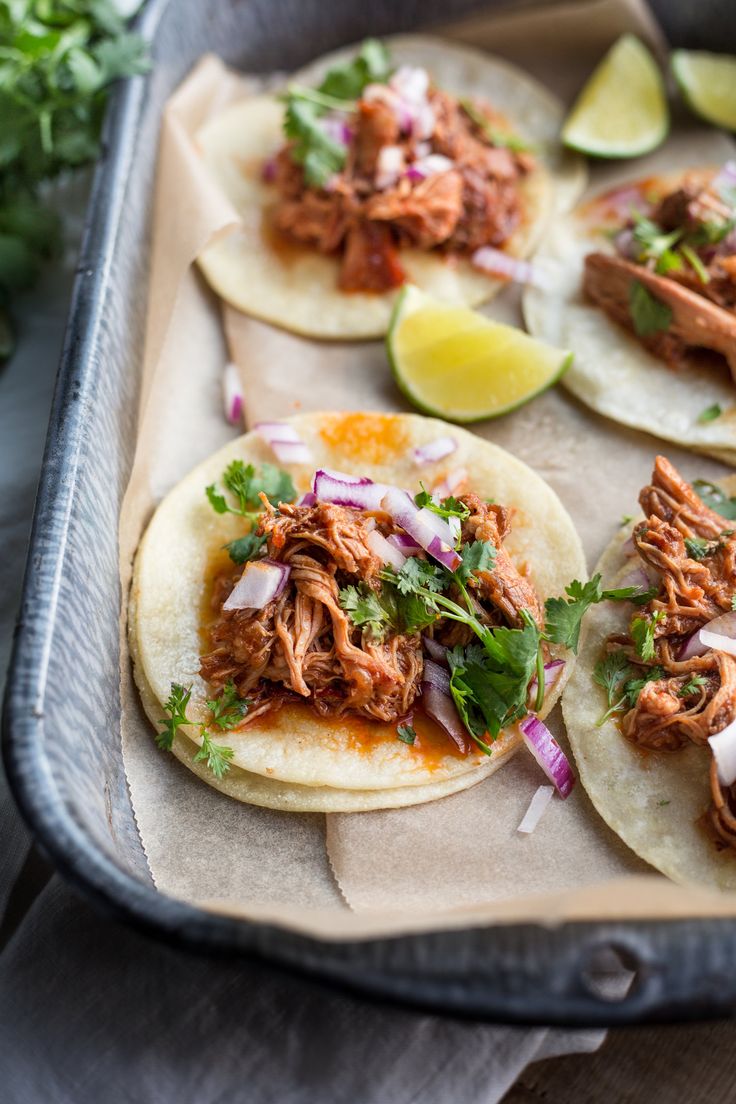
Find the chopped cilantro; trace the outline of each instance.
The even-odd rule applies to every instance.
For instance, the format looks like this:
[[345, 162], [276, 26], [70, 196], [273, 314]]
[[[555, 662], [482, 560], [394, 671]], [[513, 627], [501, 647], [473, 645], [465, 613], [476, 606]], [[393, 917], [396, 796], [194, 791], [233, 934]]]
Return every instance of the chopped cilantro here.
[[206, 704], [212, 714], [212, 723], [221, 730], [230, 730], [238, 726], [247, 714], [248, 709], [251, 704], [250, 700], [240, 698], [234, 682], [230, 681], [224, 687], [218, 698], [208, 700]]
[[629, 524], [633, 519], [633, 515], [622, 515], [620, 526], [623, 527]]
[[653, 681], [658, 681], [666, 676], [667, 672], [661, 666], [654, 666], [647, 669], [646, 673], [642, 676], [627, 681], [624, 685], [624, 689], [626, 696], [626, 707], [631, 709], [635, 705], [641, 691], [646, 684]]
[[[171, 750], [175, 738], [182, 725], [191, 725], [198, 728], [202, 739], [202, 744], [194, 757], [194, 761], [205, 761], [208, 767], [219, 780], [230, 767], [230, 761], [233, 756], [233, 749], [213, 742], [204, 723], [190, 721], [185, 714], [191, 698], [191, 687], [187, 688], [172, 682], [169, 697], [164, 705], [167, 716], [159, 720], [164, 726], [163, 731], [157, 734], [156, 740], [159, 747], [165, 750]], [[232, 693], [226, 687], [221, 698], [208, 702], [208, 706], [217, 710], [215, 722], [220, 728], [233, 727], [236, 707]], [[242, 702], [243, 708], [239, 715], [240, 720], [248, 708], [248, 702]], [[228, 724], [228, 720], [233, 720], [233, 724]]]
[[473, 574], [480, 571], [491, 571], [495, 563], [497, 549], [492, 543], [475, 540], [471, 543], [465, 543], [460, 553], [462, 561], [455, 574], [465, 584]]
[[671, 804], [671, 800], [661, 800], [657, 802], [658, 807], [662, 807], [667, 806]]
[[347, 146], [331, 138], [320, 122], [320, 117], [328, 110], [349, 112], [355, 109], [355, 101], [368, 83], [386, 81], [390, 73], [390, 58], [384, 45], [376, 39], [367, 39], [355, 58], [341, 65], [333, 67], [316, 90], [292, 86], [287, 90], [284, 132], [293, 143], [291, 150], [292, 159], [303, 165], [306, 182], [313, 187], [322, 187], [332, 175], [342, 169], [347, 159]]
[[688, 262], [695, 272], [700, 282], [706, 284], [710, 282], [710, 276], [705, 266], [693, 248], [686, 244], [683, 244], [680, 249], [682, 254]]
[[672, 248], [682, 236], [682, 230], [678, 229], [671, 232], [663, 232], [659, 225], [636, 210], [632, 210], [632, 218], [634, 222], [633, 233], [634, 242], [639, 246], [639, 254], [638, 258], [639, 262], [649, 259], [658, 259], [671, 252]]
[[655, 650], [654, 642], [656, 626], [666, 616], [663, 610], [657, 610], [648, 617], [640, 616], [632, 619], [630, 630], [630, 634], [637, 653], [642, 660], [649, 661], [654, 658]]
[[576, 579], [565, 589], [569, 599], [558, 597], [548, 598], [545, 606], [546, 616], [545, 630], [549, 640], [566, 646], [577, 653], [582, 619], [589, 607], [603, 600], [622, 601], [631, 601], [638, 605], [650, 600], [656, 592], [656, 587], [645, 591], [638, 587], [630, 587], [608, 590], [602, 588], [601, 575], [597, 574], [584, 584]]
[[672, 271], [679, 271], [683, 268], [682, 260], [679, 254], [673, 250], [666, 249], [656, 261], [655, 272], [660, 275], [666, 275]]
[[694, 675], [680, 688], [679, 695], [683, 697], [692, 696], [699, 693], [702, 688], [706, 685], [707, 679], [701, 675]]
[[736, 520], [736, 498], [730, 497], [718, 486], [705, 480], [695, 480], [692, 486], [703, 502], [707, 506], [728, 520]]
[[697, 419], [698, 423], [703, 424], [713, 421], [720, 417], [723, 411], [721, 406], [717, 402], [705, 408], [700, 414]]
[[296, 497], [296, 490], [288, 473], [264, 461], [258, 470], [251, 464], [246, 464], [241, 460], [233, 460], [222, 475], [222, 485], [236, 500], [236, 506], [231, 505], [225, 495], [218, 490], [214, 483], [205, 488], [205, 492], [212, 507], [219, 514], [229, 513], [248, 518], [252, 520], [263, 510], [259, 494], [264, 493], [271, 504], [276, 505], [280, 502], [292, 502]]
[[244, 536], [228, 543], [225, 547], [229, 554], [232, 561], [239, 564], [247, 562], [257, 556], [267, 539], [265, 534], [260, 535], [255, 532], [250, 532]]
[[416, 738], [416, 732], [412, 725], [408, 724], [401, 724], [397, 726], [397, 738], [408, 745], [414, 745]]
[[472, 100], [463, 97], [459, 102], [462, 109], [476, 126], [482, 131], [492, 145], [499, 148], [507, 148], [514, 152], [526, 152], [532, 149], [530, 145], [516, 135], [496, 128], [492, 124], [490, 120], [476, 107]]
[[703, 538], [697, 536], [692, 538], [685, 538], [685, 547], [688, 555], [692, 560], [700, 561], [710, 554], [714, 551], [714, 544]]
[[420, 482], [422, 489], [414, 498], [415, 503], [418, 507], [427, 509], [443, 518], [456, 517], [464, 521], [470, 514], [470, 510], [461, 500], [453, 496], [449, 496], [437, 503], [431, 495]]
[[408, 557], [395, 576], [393, 580], [401, 594], [408, 594], [423, 588], [434, 593], [438, 593], [445, 589], [449, 581], [449, 575], [443, 568], [419, 557]]
[[366, 628], [373, 637], [379, 639], [383, 637], [385, 631], [391, 624], [391, 618], [389, 613], [384, 607], [378, 594], [365, 583], [361, 583], [356, 586], [351, 585], [340, 590], [339, 595], [340, 606], [349, 614], [352, 621], [356, 626]]
[[593, 675], [593, 680], [606, 691], [608, 708], [597, 723], [599, 727], [607, 721], [609, 717], [623, 708], [626, 702], [626, 694], [621, 692], [622, 683], [629, 677], [632, 672], [631, 666], [624, 652], [620, 650], [608, 653], [596, 666]]
[[656, 299], [640, 281], [636, 280], [631, 283], [629, 291], [629, 305], [632, 321], [636, 334], [641, 337], [646, 337], [668, 329], [672, 319], [672, 312], [670, 308]]

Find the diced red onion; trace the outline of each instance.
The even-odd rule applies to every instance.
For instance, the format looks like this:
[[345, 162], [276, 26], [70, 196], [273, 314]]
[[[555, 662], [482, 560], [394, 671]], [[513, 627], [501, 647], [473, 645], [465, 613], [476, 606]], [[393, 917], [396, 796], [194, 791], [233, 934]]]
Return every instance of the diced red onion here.
[[633, 537], [633, 533], [622, 543], [621, 550], [625, 557], [631, 557], [637, 554], [637, 549]]
[[390, 536], [386, 539], [397, 548], [406, 557], [417, 554], [422, 551], [421, 546], [411, 537], [407, 534], [403, 533], [397, 533]]
[[381, 190], [391, 187], [396, 183], [404, 167], [404, 154], [401, 146], [391, 145], [383, 146], [378, 155], [376, 166], [376, 187]]
[[412, 132], [415, 138], [422, 140], [430, 139], [434, 133], [436, 123], [436, 119], [434, 111], [430, 104], [428, 103], [419, 107], [415, 113], [412, 128]]
[[222, 380], [224, 413], [227, 421], [234, 426], [242, 422], [243, 412], [243, 393], [237, 368], [233, 363], [228, 363], [224, 370]]
[[[562, 673], [565, 666], [565, 661], [560, 659], [555, 659], [544, 664], [544, 673], [545, 691], [549, 690], [555, 683]], [[532, 699], [534, 698], [538, 684], [536, 674], [529, 685], [529, 692]]]
[[328, 113], [319, 120], [320, 127], [329, 138], [336, 143], [345, 146], [349, 144], [353, 136], [352, 131], [346, 122], [343, 116], [336, 113]]
[[448, 649], [427, 635], [423, 635], [422, 640], [426, 651], [434, 663], [448, 667], [447, 655]]
[[517, 832], [523, 834], [531, 834], [536, 828], [554, 793], [554, 786], [540, 786], [536, 791], [524, 816], [517, 829]]
[[403, 175], [406, 179], [410, 180], [413, 184], [426, 179], [423, 173], [413, 165], [409, 165], [406, 169]]
[[[720, 646], [720, 642], [730, 643], [736, 649], [736, 611], [722, 614], [713, 619], [702, 628], [694, 632], [684, 643], [677, 657], [678, 661], [682, 661], [705, 654], [711, 648], [721, 651], [730, 651], [727, 647]], [[719, 643], [710, 643], [710, 637], [715, 638]], [[706, 639], [701, 635], [706, 632]], [[730, 654], [736, 654], [735, 650]]]
[[699, 633], [700, 643], [711, 649], [736, 656], [736, 639], [722, 634], [713, 632], [708, 629], [701, 629]]
[[707, 739], [716, 762], [718, 777], [723, 786], [731, 786], [736, 780], [736, 719], [720, 732]]
[[474, 266], [487, 273], [510, 281], [535, 287], [549, 291], [551, 282], [547, 274], [538, 266], [526, 260], [515, 257], [485, 244], [472, 254], [471, 261]]
[[426, 444], [417, 447], [412, 450], [412, 454], [414, 461], [417, 465], [421, 465], [438, 461], [449, 455], [457, 449], [457, 442], [450, 435], [444, 435], [436, 438]]
[[613, 243], [616, 250], [619, 255], [628, 260], [635, 260], [639, 254], [640, 250], [636, 242], [632, 228], [626, 226], [613, 237]]
[[420, 142], [416, 142], [414, 148], [415, 160], [421, 160], [430, 155], [432, 151], [431, 143], [426, 141], [422, 141]]
[[450, 693], [450, 677], [448, 672], [429, 658], [425, 663], [422, 685], [422, 704], [427, 714], [438, 723], [456, 744], [461, 751], [466, 752], [468, 745], [468, 736], [456, 708]]
[[723, 189], [733, 189], [736, 185], [736, 161], [728, 160], [712, 180], [711, 185], [712, 189], [718, 193]]
[[367, 534], [366, 543], [371, 550], [384, 564], [389, 564], [398, 570], [406, 562], [406, 556], [377, 529], [374, 529]]
[[223, 610], [261, 609], [281, 594], [288, 580], [291, 570], [288, 565], [267, 559], [249, 561], [230, 595], [223, 604]]
[[282, 422], [263, 422], [255, 424], [254, 429], [273, 450], [280, 463], [289, 464], [297, 464], [310, 463], [312, 459], [311, 450], [302, 440], [292, 425]]
[[433, 493], [440, 501], [454, 494], [457, 489], [467, 480], [468, 475], [467, 471], [463, 466], [450, 471], [433, 489]]
[[[317, 470], [313, 483], [313, 490], [318, 500], [344, 506], [371, 511], [380, 510], [383, 498], [389, 488], [383, 484], [375, 483], [367, 478], [356, 477], [333, 471]], [[409, 495], [404, 496], [410, 501]]]
[[651, 206], [637, 186], [627, 185], [620, 188], [614, 189], [607, 193], [603, 198], [605, 203], [617, 214], [623, 216], [628, 216], [635, 210], [641, 212], [647, 211]]
[[275, 181], [277, 173], [277, 165], [276, 156], [266, 159], [262, 167], [261, 174], [262, 180], [266, 183], [272, 183]]
[[407, 493], [396, 488], [389, 488], [382, 501], [381, 505], [397, 524], [419, 543], [422, 548], [446, 567], [454, 572], [462, 560], [454, 548], [454, 538], [451, 530], [445, 521], [425, 508], [418, 509]]
[[401, 65], [392, 75], [388, 83], [398, 96], [409, 103], [420, 105], [426, 102], [430, 84], [428, 72], [425, 68]]
[[547, 727], [534, 714], [530, 714], [520, 723], [519, 727], [527, 747], [541, 768], [557, 790], [561, 797], [566, 798], [572, 790], [575, 783], [575, 779], [569, 761]]
[[317, 501], [316, 495], [311, 490], [303, 494], [297, 501], [295, 505], [299, 506], [310, 507], [314, 506]]
[[414, 180], [422, 180], [426, 178], [449, 170], [453, 168], [455, 163], [450, 159], [442, 154], [430, 154], [420, 159], [414, 161], [406, 170], [405, 175], [410, 176]]
[[368, 103], [379, 101], [386, 104], [393, 113], [403, 134], [410, 134], [414, 123], [414, 113], [410, 105], [399, 96], [395, 91], [387, 85], [377, 84], [371, 84], [365, 87], [361, 95], [361, 99]]

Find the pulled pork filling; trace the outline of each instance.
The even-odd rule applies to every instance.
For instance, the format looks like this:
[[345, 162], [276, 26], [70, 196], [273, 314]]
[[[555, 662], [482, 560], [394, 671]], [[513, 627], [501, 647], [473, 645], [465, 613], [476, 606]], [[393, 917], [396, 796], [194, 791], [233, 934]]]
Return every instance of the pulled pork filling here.
[[389, 85], [368, 84], [352, 112], [341, 123], [345, 149], [345, 164], [319, 187], [309, 183], [304, 165], [295, 157], [296, 142], [289, 142], [269, 165], [269, 175], [279, 195], [272, 213], [274, 227], [287, 237], [340, 258], [339, 288], [348, 292], [384, 292], [406, 281], [398, 250], [405, 246], [468, 257], [481, 246], [503, 247], [524, 217], [519, 183], [535, 166], [531, 154], [504, 146], [503, 130], [492, 131], [499, 122], [485, 105], [475, 103], [464, 105], [447, 93], [428, 87], [420, 127], [403, 118]]
[[[201, 676], [217, 690], [232, 682], [240, 698], [251, 702], [244, 724], [287, 701], [305, 700], [323, 717], [350, 713], [392, 724], [405, 718], [420, 697], [424, 663], [421, 630], [447, 645], [468, 642], [467, 628], [441, 617], [412, 631], [399, 631], [389, 623], [378, 633], [372, 625], [356, 624], [342, 599], [346, 588], [361, 588], [362, 594], [381, 596], [383, 563], [370, 548], [369, 536], [375, 529], [386, 538], [399, 531], [388, 515], [320, 502], [313, 506], [280, 504], [277, 511], [267, 502], [258, 522], [257, 533], [265, 538], [261, 557], [290, 566], [288, 581], [282, 592], [261, 609], [222, 609], [243, 569], [236, 566], [216, 577], [212, 598], [213, 620], [206, 629], [210, 649], [201, 659]], [[540, 602], [530, 582], [519, 572], [501, 545], [510, 528], [510, 512], [468, 493], [458, 500], [468, 509], [461, 531], [463, 540], [489, 542], [496, 551], [493, 571], [478, 571], [466, 582], [479, 620], [489, 625], [523, 626], [523, 610], [541, 626], [544, 619]]]
[[[736, 657], [726, 652], [691, 646], [693, 636], [716, 617], [731, 610], [736, 589], [736, 535], [725, 518], [710, 508], [664, 457], [656, 459], [651, 483], [642, 490], [639, 500], [646, 517], [633, 531], [633, 545], [652, 584], [650, 600], [632, 614], [628, 635], [611, 637], [606, 654], [596, 670], [596, 680], [609, 686], [609, 703], [618, 699], [612, 710], [620, 713], [623, 735], [640, 747], [657, 751], [675, 751], [691, 743], [709, 749], [708, 738], [722, 731], [736, 719]], [[722, 787], [714, 766], [711, 773], [712, 803], [707, 819], [720, 842], [736, 848], [736, 786]]]
[[583, 293], [616, 323], [632, 331], [654, 355], [675, 367], [686, 364], [694, 350], [706, 350], [724, 359], [736, 380], [736, 208], [733, 185], [720, 187], [716, 176], [708, 185], [687, 181], [680, 187], [664, 195], [645, 212], [635, 212], [613, 237], [614, 253], [594, 252], [585, 257]]

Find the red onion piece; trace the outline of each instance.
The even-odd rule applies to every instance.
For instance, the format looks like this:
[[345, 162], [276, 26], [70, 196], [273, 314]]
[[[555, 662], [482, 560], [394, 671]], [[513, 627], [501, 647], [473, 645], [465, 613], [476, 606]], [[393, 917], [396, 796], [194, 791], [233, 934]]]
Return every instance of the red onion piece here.
[[457, 442], [447, 434], [436, 438], [426, 444], [417, 447], [412, 450], [412, 454], [414, 461], [417, 465], [421, 465], [438, 461], [449, 455], [457, 449]]
[[406, 169], [403, 175], [413, 183], [421, 181], [425, 179], [425, 177], [423, 173], [413, 165], [409, 165]]
[[394, 522], [416, 540], [422, 548], [450, 570], [456, 570], [462, 560], [453, 547], [454, 541], [453, 534], [446, 522], [425, 508], [418, 509], [408, 494], [396, 488], [388, 488], [380, 506], [393, 518]]
[[421, 546], [411, 537], [407, 534], [403, 533], [392, 534], [387, 538], [388, 542], [392, 544], [406, 557], [417, 554], [422, 551]]
[[261, 174], [262, 180], [266, 183], [272, 183], [275, 181], [277, 173], [277, 165], [276, 156], [266, 159], [262, 167]]
[[715, 636], [720, 641], [730, 641], [733, 645], [736, 640], [736, 611], [722, 614], [713, 619], [702, 628], [694, 632], [683, 644], [677, 657], [678, 661], [682, 661], [705, 654], [711, 647], [721, 651], [728, 651], [729, 649], [709, 642], [703, 639], [702, 634], [706, 632], [706, 637]]
[[291, 424], [283, 422], [259, 422], [253, 428], [273, 450], [280, 463], [287, 464], [303, 464], [310, 463], [312, 459], [311, 451]]
[[242, 421], [243, 413], [243, 393], [237, 368], [233, 363], [228, 363], [224, 370], [222, 380], [224, 413], [227, 421], [232, 425], [237, 425]]
[[344, 117], [335, 112], [331, 112], [323, 116], [319, 122], [320, 127], [331, 140], [340, 145], [347, 146], [352, 138], [352, 131], [345, 121]]
[[423, 635], [422, 641], [426, 651], [434, 663], [448, 667], [448, 662], [447, 655], [448, 649], [427, 635]]
[[267, 559], [249, 561], [231, 593], [223, 604], [223, 610], [262, 609], [271, 601], [280, 595], [287, 583], [291, 570], [288, 565]]
[[436, 123], [436, 119], [432, 106], [428, 103], [418, 107], [414, 114], [413, 124], [411, 128], [414, 137], [420, 140], [427, 140], [431, 138], [434, 133]]
[[625, 227], [614, 236], [613, 243], [616, 252], [624, 258], [630, 260], [636, 260], [640, 253], [640, 247], [638, 246], [634, 237], [633, 229], [629, 227]]
[[534, 714], [530, 714], [520, 723], [519, 727], [527, 747], [541, 768], [563, 798], [568, 796], [574, 787], [575, 779], [569, 761], [547, 727]]
[[720, 193], [721, 189], [730, 190], [736, 187], [736, 161], [730, 159], [724, 165], [711, 182], [711, 187], [715, 192]]
[[[560, 659], [556, 659], [544, 664], [544, 672], [545, 692], [553, 686], [562, 673], [565, 666], [565, 661]], [[529, 687], [529, 693], [532, 700], [535, 696], [538, 682], [536, 674], [531, 681]]]
[[611, 208], [615, 213], [623, 217], [628, 217], [635, 211], [643, 213], [649, 210], [651, 205], [644, 197], [638, 186], [626, 185], [619, 188], [611, 190], [602, 198], [607, 207]]
[[391, 187], [396, 183], [404, 168], [404, 154], [401, 147], [393, 145], [381, 147], [376, 164], [376, 187], [381, 190]]
[[550, 290], [551, 282], [548, 275], [539, 266], [528, 261], [514, 257], [502, 251], [487, 245], [479, 248], [472, 254], [471, 261], [473, 265], [486, 273], [509, 281], [532, 286], [545, 290]]
[[517, 829], [517, 832], [523, 834], [531, 834], [536, 828], [554, 793], [554, 786], [540, 786], [536, 791], [524, 816]]
[[439, 724], [463, 753], [467, 752], [469, 738], [450, 694], [450, 677], [448, 672], [431, 660], [426, 660], [422, 685], [422, 704], [427, 714]]
[[[375, 511], [381, 509], [382, 500], [389, 489], [386, 485], [373, 482], [369, 479], [345, 475], [341, 473], [323, 470], [317, 470], [313, 483], [313, 490], [318, 500], [369, 511]], [[404, 494], [406, 499], [410, 501], [409, 496], [397, 490], [397, 494]]]
[[699, 633], [700, 643], [711, 649], [732, 655], [736, 655], [736, 639], [722, 634], [713, 632], [708, 629], [701, 629]]
[[736, 721], [732, 721], [729, 725], [720, 732], [707, 739], [716, 762], [718, 777], [722, 786], [731, 786], [736, 780]]
[[631, 557], [637, 554], [637, 552], [632, 533], [623, 543], [621, 547], [622, 554], [627, 557]]
[[444, 155], [431, 153], [420, 159], [415, 160], [410, 166], [413, 179], [425, 179], [430, 176], [445, 172], [453, 168], [455, 163]]
[[[456, 490], [467, 480], [467, 470], [463, 467], [459, 467], [447, 473], [443, 480], [433, 488], [433, 495], [440, 501], [450, 496], [455, 494]], [[460, 520], [458, 519], [447, 519], [450, 520]]]
[[295, 505], [300, 506], [311, 507], [315, 505], [317, 501], [316, 495], [311, 491], [306, 492], [296, 501]]
[[394, 72], [389, 81], [389, 86], [400, 98], [409, 103], [420, 105], [426, 102], [429, 89], [429, 74], [425, 68], [402, 65]]
[[406, 560], [406, 556], [393, 544], [383, 536], [378, 529], [374, 529], [367, 534], [366, 543], [373, 553], [385, 564], [389, 564], [397, 570], [399, 570]]

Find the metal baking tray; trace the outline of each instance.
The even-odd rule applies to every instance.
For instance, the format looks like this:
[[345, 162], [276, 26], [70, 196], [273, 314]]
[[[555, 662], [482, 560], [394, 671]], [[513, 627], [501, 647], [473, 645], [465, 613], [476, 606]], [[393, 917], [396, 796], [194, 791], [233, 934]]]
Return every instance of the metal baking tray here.
[[[659, 923], [576, 923], [553, 928], [513, 925], [334, 943], [263, 924], [212, 914], [158, 892], [152, 884], [132, 814], [120, 753], [117, 519], [134, 451], [139, 362], [145, 318], [149, 215], [158, 128], [163, 101], [206, 48], [248, 71], [289, 69], [340, 44], [364, 37], [446, 21], [482, 6], [475, 0], [372, 0], [371, 4], [317, 0], [151, 0], [139, 19], [139, 30], [151, 41], [155, 65], [150, 75], [123, 83], [112, 98], [105, 126], [105, 154], [96, 172], [48, 434], [20, 616], [4, 709], [5, 759], [14, 794], [41, 847], [59, 871], [109, 913], [155, 936], [201, 951], [253, 956], [366, 996], [449, 1014], [518, 1023], [601, 1024], [701, 1017], [732, 1012], [736, 1004], [736, 923], [724, 920]], [[629, 991], [613, 997], [601, 982], [602, 956], [611, 949], [636, 973]]]

